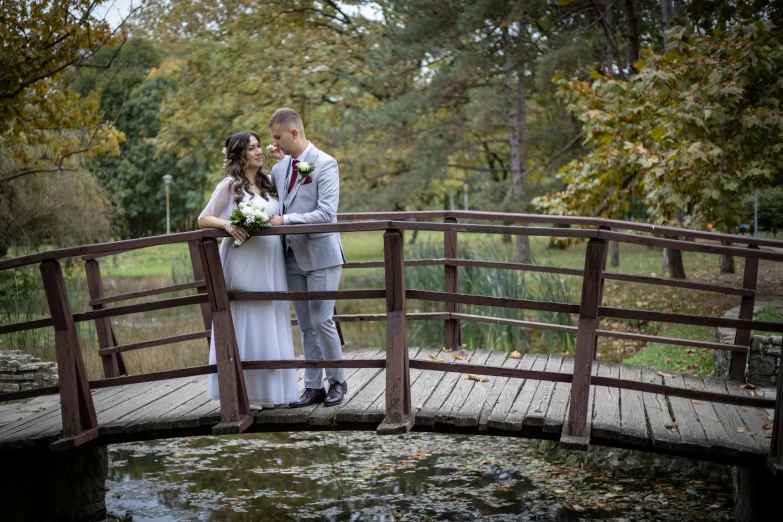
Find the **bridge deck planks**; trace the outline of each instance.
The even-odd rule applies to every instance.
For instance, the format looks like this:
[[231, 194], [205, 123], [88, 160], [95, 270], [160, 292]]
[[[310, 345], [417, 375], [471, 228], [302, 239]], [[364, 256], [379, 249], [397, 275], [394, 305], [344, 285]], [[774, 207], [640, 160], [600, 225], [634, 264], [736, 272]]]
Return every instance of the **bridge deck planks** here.
[[[571, 384], [569, 383], [556, 383], [553, 392], [544, 422], [543, 431], [546, 433], [551, 433], [558, 434], [562, 432], [569, 405]], [[560, 369], [561, 373], [571, 374], [573, 369], [573, 358], [564, 358]]]
[[[539, 385], [545, 382], [531, 379], [527, 379], [522, 386], [504, 421], [499, 426], [500, 428], [509, 431], [521, 431], [525, 417], [531, 405]], [[531, 369], [535, 371], [544, 371], [549, 357], [545, 355], [531, 355], [533, 362]], [[531, 354], [525, 354], [526, 357]]]
[[[679, 448], [682, 444], [682, 439], [668, 408], [667, 397], [661, 394], [643, 393], [643, 400], [648, 423], [648, 430], [653, 446], [671, 450]], [[648, 383], [663, 384], [662, 377], [656, 369], [643, 366], [641, 374], [642, 381]]]
[[[607, 440], [621, 440], [622, 436], [622, 429], [620, 413], [620, 389], [601, 386], [596, 386], [593, 413], [592, 436], [596, 438]], [[602, 361], [597, 370], [597, 375], [605, 377], [619, 378], [619, 365], [615, 363]]]
[[[461, 407], [455, 414], [453, 411], [449, 422], [457, 426], [476, 426], [479, 422], [481, 412], [485, 404], [495, 401], [489, 397], [494, 387], [494, 383], [504, 379], [500, 377], [488, 377], [486, 382], [476, 382], [474, 386]], [[497, 367], [502, 366], [506, 360], [515, 361], [515, 359], [507, 358], [507, 353], [499, 351], [490, 352], [486, 365]]]
[[[457, 373], [458, 379], [452, 391], [435, 414], [435, 424], [453, 424], [452, 416], [456, 416], [470, 395], [477, 382], [469, 379], [467, 374], [461, 373]], [[455, 362], [455, 364], [466, 363], [480, 365], [486, 365], [488, 359], [491, 353], [491, 350], [475, 350], [466, 361]], [[486, 387], [487, 383], [477, 383]]]
[[[501, 395], [510, 378], [506, 377], [491, 378], [492, 388], [489, 392], [485, 401], [477, 417], [477, 423], [479, 431], [486, 431], [489, 418], [495, 406], [500, 400]], [[506, 353], [505, 359], [501, 365], [504, 368], [516, 369], [522, 360], [520, 359], [508, 357]]]
[[[721, 423], [736, 447], [740, 448], [744, 448], [748, 446], [755, 447], [758, 451], [762, 451], [758, 444], [751, 434], [752, 432], [745, 424], [740, 414], [733, 405], [721, 404], [712, 404], [715, 410]], [[727, 392], [725, 381], [719, 381], [708, 379], [701, 379], [707, 391], [725, 393]]]
[[[693, 400], [692, 402], [695, 411], [709, 441], [712, 452], [733, 456], [739, 455], [740, 449], [735, 447], [733, 442], [720, 420], [712, 403]], [[706, 390], [702, 379], [698, 377], [687, 375], [682, 375], [686, 388], [701, 390]]]
[[[618, 389], [592, 386], [592, 437], [602, 444], [636, 445], [642, 448], [690, 454], [697, 458], [765, 459], [770, 444], [762, 428], [769, 420], [765, 410], [712, 403]], [[464, 373], [411, 370], [411, 397], [417, 425], [426, 430], [439, 430], [552, 438], [561, 432], [568, 410], [570, 384], [490, 376], [486, 382], [471, 381]], [[100, 389], [92, 394], [102, 433], [107, 442], [166, 436], [167, 429], [175, 433], [205, 433], [220, 420], [220, 403], [206, 397], [206, 375]], [[385, 414], [385, 370], [376, 368], [346, 369], [349, 391], [342, 405], [332, 408], [319, 406], [297, 409], [281, 407], [256, 411], [250, 431], [267, 430], [335, 429], [343, 425], [350, 429], [375, 429]], [[61, 435], [59, 399], [55, 394], [0, 409], [0, 451], [51, 443]], [[594, 374], [695, 389], [726, 392], [736, 395], [752, 394], [735, 383], [613, 363], [602, 362], [594, 366]], [[557, 355], [528, 354], [516, 360], [501, 352], [474, 350], [467, 361], [451, 360], [452, 351], [410, 349], [410, 356], [425, 360], [441, 357], [456, 366], [466, 363], [570, 373], [574, 359]], [[385, 358], [385, 349], [346, 351], [345, 358]], [[297, 370], [301, 387], [303, 370]]]
[[[709, 451], [710, 444], [703, 427], [700, 422], [688, 422], [688, 419], [697, 418], [693, 402], [689, 399], [677, 397], [669, 397], [670, 404], [681, 439], [683, 446], [696, 453], [705, 453]], [[664, 383], [668, 385], [683, 388], [685, 385], [682, 375], [664, 372], [660, 372], [663, 373]]]
[[[769, 452], [771, 439], [766, 436], [764, 426], [772, 421], [772, 415], [768, 416], [765, 410], [741, 406], [736, 406], [735, 408], [742, 419], [749, 433], [754, 439], [764, 452]], [[729, 393], [738, 396], [752, 396], [752, 391], [741, 388], [738, 382], [731, 380], [727, 380], [725, 384]]]
[[[487, 422], [487, 427], [491, 429], [504, 429], [505, 420], [512, 409], [516, 399], [527, 379], [509, 378], [500, 394], [498, 399], [489, 416]], [[525, 354], [521, 359], [518, 366], [519, 369], [528, 370], [532, 369], [536, 356], [529, 354]]]
[[[644, 406], [643, 395], [640, 391], [621, 389], [620, 391], [621, 421], [622, 425], [621, 432], [621, 441], [625, 443], [643, 447], [649, 443], [649, 439], [647, 435], [647, 427]], [[637, 382], [641, 380], [641, 368], [637, 366], [625, 365], [620, 365], [620, 378], [626, 380], [635, 381]]]
[[[526, 416], [522, 425], [540, 427], [544, 425], [547, 413], [554, 389], [556, 383], [549, 381], [541, 381], [534, 395]], [[563, 355], [554, 354], [549, 356], [546, 364], [545, 371], [550, 372], [559, 372], [563, 362]]]

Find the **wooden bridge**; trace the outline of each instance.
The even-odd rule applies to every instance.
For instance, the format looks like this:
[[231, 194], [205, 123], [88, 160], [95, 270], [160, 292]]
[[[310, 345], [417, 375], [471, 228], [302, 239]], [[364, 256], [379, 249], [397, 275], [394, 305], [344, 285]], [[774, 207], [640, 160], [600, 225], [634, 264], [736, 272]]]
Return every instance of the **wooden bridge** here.
[[[776, 399], [756, 397], [742, 386], [752, 330], [783, 332], [783, 324], [752, 320], [759, 259], [783, 262], [783, 254], [759, 247], [783, 247], [783, 241], [711, 233], [600, 219], [457, 211], [397, 213], [341, 214], [337, 224], [272, 227], [261, 234], [384, 231], [384, 262], [347, 263], [346, 268], [384, 267], [386, 288], [321, 292], [228, 292], [222, 274], [216, 238], [227, 236], [222, 231], [209, 230], [63, 249], [0, 261], [0, 270], [39, 263], [52, 317], [0, 326], [0, 334], [54, 326], [60, 386], [3, 394], [1, 402], [33, 397], [29, 402], [0, 405], [0, 451], [50, 445], [53, 450], [124, 441], [196, 435], [266, 431], [363, 429], [391, 435], [412, 430], [529, 437], [557, 440], [565, 448], [586, 449], [591, 444], [633, 448], [743, 466], [765, 465], [775, 474], [783, 474], [782, 383], [778, 383]], [[229, 308], [230, 300], [275, 300], [339, 299], [386, 299], [386, 314], [338, 315], [336, 321], [386, 321], [387, 341], [385, 349], [346, 351], [344, 361], [240, 361]], [[743, 287], [606, 272], [606, 256], [608, 240], [689, 251], [745, 257]], [[242, 369], [298, 368], [300, 376], [304, 367], [344, 367], [350, 387], [345, 401], [338, 407], [253, 409], [247, 399]], [[103, 295], [99, 258], [129, 250], [187, 241], [195, 275], [193, 282], [115, 296]], [[721, 380], [595, 360], [598, 336], [731, 351], [731, 379]], [[584, 269], [459, 259], [458, 233], [572, 237], [588, 239]], [[692, 289], [738, 296], [742, 305], [738, 319], [606, 307], [601, 304], [605, 279]], [[580, 305], [459, 293], [457, 272], [459, 265], [583, 276]], [[487, 349], [460, 353], [460, 324], [463, 320], [523, 328], [571, 332], [576, 335], [575, 356], [525, 354], [521, 359]], [[110, 317], [200, 304], [206, 330], [119, 346]], [[122, 357], [123, 352], [211, 336], [210, 325], [214, 325], [218, 364], [128, 376]], [[600, 317], [733, 328], [737, 331], [734, 345], [599, 329]], [[577, 327], [459, 313], [460, 303], [578, 315]], [[85, 262], [92, 311], [72, 312], [58, 259], [78, 256]], [[404, 260], [402, 231], [427, 230], [444, 233], [444, 258], [423, 260]], [[105, 377], [91, 381], [87, 378], [75, 329], [79, 321], [95, 321]], [[445, 346], [441, 350], [409, 348], [407, 321], [432, 320], [445, 322]], [[444, 265], [444, 292], [405, 289], [404, 267]], [[444, 302], [444, 312], [406, 313], [406, 299]], [[194, 290], [194, 294], [131, 305], [106, 305], [183, 290]], [[221, 401], [206, 398], [206, 374], [218, 374]], [[497, 225], [469, 222], [492, 221], [525, 225]], [[748, 247], [726, 246], [737, 242]], [[533, 223], [557, 226], [527, 226]]]

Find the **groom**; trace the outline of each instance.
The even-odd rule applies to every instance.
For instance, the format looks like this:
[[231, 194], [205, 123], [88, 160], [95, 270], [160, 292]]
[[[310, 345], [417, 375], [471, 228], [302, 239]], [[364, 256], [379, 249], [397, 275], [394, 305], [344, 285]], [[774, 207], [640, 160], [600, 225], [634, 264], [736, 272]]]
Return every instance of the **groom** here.
[[[317, 149], [305, 136], [303, 121], [294, 110], [283, 108], [276, 111], [269, 121], [268, 128], [275, 142], [266, 149], [279, 162], [273, 167], [271, 176], [280, 200], [282, 215], [271, 218], [272, 225], [335, 223], [339, 199], [339, 173], [336, 159]], [[323, 232], [307, 234], [289, 235], [283, 237], [288, 287], [288, 291], [334, 291], [338, 289], [344, 258], [339, 233]], [[333, 318], [335, 300], [309, 301], [294, 301], [294, 308], [302, 336], [305, 359], [310, 360], [342, 360], [341, 342]], [[347, 390], [343, 368], [329, 368], [325, 371], [329, 386], [328, 394], [323, 385], [323, 370], [319, 368], [307, 368], [304, 375], [305, 389], [299, 400], [290, 404], [293, 408], [303, 407], [323, 402], [326, 407], [335, 406], [341, 403]], [[310, 166], [299, 171], [299, 164]]]

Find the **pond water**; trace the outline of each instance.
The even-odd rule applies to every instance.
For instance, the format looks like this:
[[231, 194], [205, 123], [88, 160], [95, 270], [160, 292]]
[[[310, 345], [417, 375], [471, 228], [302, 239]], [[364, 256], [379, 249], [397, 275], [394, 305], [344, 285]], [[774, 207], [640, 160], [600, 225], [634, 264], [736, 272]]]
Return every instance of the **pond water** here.
[[369, 432], [295, 432], [221, 437], [200, 437], [115, 445], [110, 447], [110, 466], [106, 500], [110, 521], [232, 521], [261, 520], [373, 521], [378, 522], [443, 520], [458, 521], [555, 521], [602, 520], [619, 522], [635, 520], [656, 521], [685, 520], [714, 522], [733, 520], [731, 491], [719, 480], [712, 481], [696, 471], [654, 476], [650, 472], [591, 471], [580, 466], [569, 466], [547, 454], [536, 441], [508, 438], [417, 433], [387, 438]]

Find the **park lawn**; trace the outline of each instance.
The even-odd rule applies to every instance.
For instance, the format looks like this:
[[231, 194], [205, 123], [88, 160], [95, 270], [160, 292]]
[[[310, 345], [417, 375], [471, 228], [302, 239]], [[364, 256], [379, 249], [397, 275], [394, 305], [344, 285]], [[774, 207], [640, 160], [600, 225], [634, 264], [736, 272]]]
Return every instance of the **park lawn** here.
[[[709, 375], [713, 369], [713, 351], [710, 350], [658, 343], [652, 343], [623, 362], [631, 364], [652, 366], [697, 375]], [[670, 337], [710, 340], [714, 339], [714, 329], [710, 328], [713, 333], [712, 337], [703, 327], [695, 327], [688, 325], [669, 325], [665, 331], [665, 336]]]

